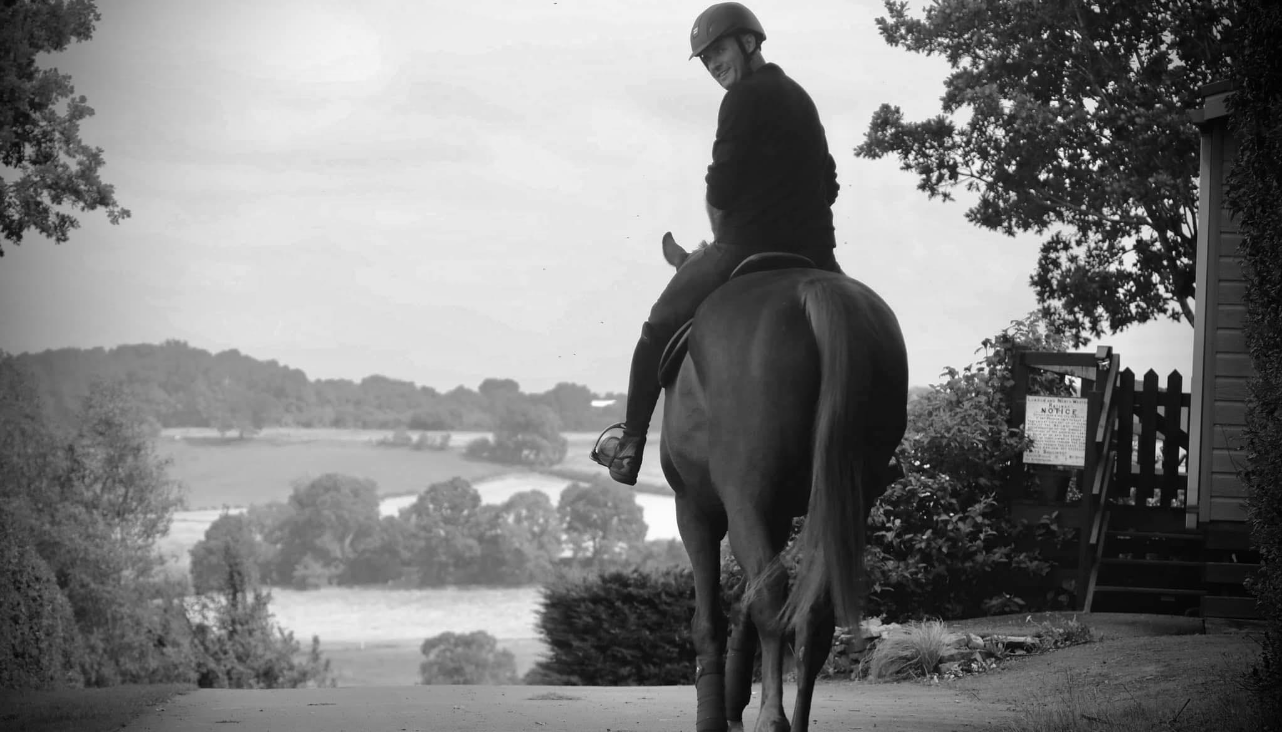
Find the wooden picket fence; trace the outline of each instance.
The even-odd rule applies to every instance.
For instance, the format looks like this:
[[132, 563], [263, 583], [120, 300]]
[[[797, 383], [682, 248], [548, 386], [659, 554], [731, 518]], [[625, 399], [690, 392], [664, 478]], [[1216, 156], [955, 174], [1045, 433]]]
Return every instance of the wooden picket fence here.
[[1158, 374], [1149, 369], [1138, 384], [1133, 370], [1125, 369], [1120, 374], [1116, 388], [1117, 420], [1115, 427], [1115, 468], [1109, 493], [1112, 503], [1139, 507], [1180, 508], [1185, 506], [1188, 485], [1187, 460], [1191, 395], [1183, 390], [1183, 378], [1177, 370], [1167, 376], [1165, 386], [1160, 385]]

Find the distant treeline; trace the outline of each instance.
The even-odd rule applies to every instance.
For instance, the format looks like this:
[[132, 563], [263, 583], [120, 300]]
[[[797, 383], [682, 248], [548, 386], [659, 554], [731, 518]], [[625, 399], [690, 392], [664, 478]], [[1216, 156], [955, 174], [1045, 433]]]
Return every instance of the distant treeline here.
[[657, 568], [682, 565], [686, 560], [682, 544], [674, 540], [645, 541], [647, 527], [634, 491], [605, 479], [568, 485], [554, 506], [548, 494], [537, 490], [518, 492], [499, 505], [483, 504], [479, 492], [462, 477], [432, 484], [396, 515], [380, 516], [378, 487], [368, 479], [330, 473], [297, 485], [287, 502], [253, 506], [244, 514], [223, 514], [209, 526], [203, 539], [191, 548], [191, 579], [196, 593], [225, 592], [229, 576], [247, 573], [251, 583], [309, 589], [333, 585], [387, 585], [412, 588], [463, 585], [520, 586], [547, 581], [563, 570], [610, 571], [627, 568]]
[[[371, 374], [358, 383], [347, 379], [309, 379], [303, 371], [271, 361], [261, 361], [233, 349], [214, 354], [173, 339], [159, 345], [145, 344], [89, 349], [68, 348], [16, 356], [17, 361], [34, 375], [54, 421], [69, 424], [93, 381], [123, 382], [133, 393], [143, 413], [161, 427], [206, 427], [246, 433], [273, 426], [431, 430], [493, 430], [513, 406], [530, 406], [554, 415], [561, 431], [593, 431], [623, 419], [624, 394], [595, 394], [582, 384], [562, 383], [543, 393], [525, 394], [514, 379], [485, 378], [475, 390], [460, 386], [444, 393], [406, 381]], [[592, 407], [593, 400], [616, 400], [611, 406]]]

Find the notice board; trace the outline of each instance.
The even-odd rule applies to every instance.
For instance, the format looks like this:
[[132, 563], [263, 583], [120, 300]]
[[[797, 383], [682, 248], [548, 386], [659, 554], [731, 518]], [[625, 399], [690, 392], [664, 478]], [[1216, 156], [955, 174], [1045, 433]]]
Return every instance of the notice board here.
[[1024, 454], [1024, 463], [1081, 467], [1085, 467], [1088, 402], [1087, 398], [1035, 396], [1027, 396], [1026, 401], [1025, 420], [1024, 425], [1026, 434], [1035, 442]]

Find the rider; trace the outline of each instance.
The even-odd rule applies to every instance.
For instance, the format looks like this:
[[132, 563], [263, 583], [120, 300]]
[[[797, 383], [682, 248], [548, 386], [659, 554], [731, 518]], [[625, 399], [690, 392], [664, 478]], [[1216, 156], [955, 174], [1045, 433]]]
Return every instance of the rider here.
[[715, 241], [693, 253], [677, 271], [652, 308], [632, 357], [623, 434], [600, 441], [591, 458], [608, 468], [611, 478], [628, 486], [636, 483], [649, 423], [662, 389], [658, 379], [658, 365], [666, 343], [712, 291], [728, 280], [735, 267], [752, 254], [781, 250], [806, 256], [822, 269], [841, 272], [834, 255], [835, 240], [831, 207], [838, 194], [835, 165], [815, 105], [805, 90], [774, 64], [764, 61], [760, 48], [767, 35], [751, 10], [736, 2], [715, 3], [697, 16], [690, 34], [691, 59], [698, 56], [711, 76], [726, 90], [719, 110], [717, 130], [707, 175], [706, 205]]

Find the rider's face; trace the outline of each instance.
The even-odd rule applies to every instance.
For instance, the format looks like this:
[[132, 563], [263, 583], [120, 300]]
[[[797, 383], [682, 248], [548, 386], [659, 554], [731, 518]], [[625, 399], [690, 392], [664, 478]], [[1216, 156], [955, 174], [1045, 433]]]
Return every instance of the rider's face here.
[[[709, 73], [727, 91], [731, 86], [747, 76], [749, 65], [737, 40], [732, 37], [723, 37], [708, 46], [699, 56]], [[745, 39], [745, 43], [753, 43], [753, 40]]]

